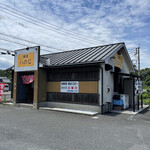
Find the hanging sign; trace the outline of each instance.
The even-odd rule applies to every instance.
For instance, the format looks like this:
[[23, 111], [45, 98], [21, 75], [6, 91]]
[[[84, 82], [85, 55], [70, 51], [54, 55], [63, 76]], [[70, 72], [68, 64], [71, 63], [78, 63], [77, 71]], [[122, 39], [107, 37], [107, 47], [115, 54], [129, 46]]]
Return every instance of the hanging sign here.
[[34, 80], [34, 75], [25, 75], [20, 77], [22, 77], [23, 84], [28, 84], [33, 82]]
[[15, 53], [15, 66], [14, 68], [15, 72], [28, 71], [34, 71], [38, 69], [39, 57], [40, 51], [40, 47], [36, 46], [37, 47], [25, 48], [27, 49], [16, 50]]
[[121, 56], [117, 54], [113, 55], [115, 56], [115, 60], [113, 61], [115, 61], [114, 64], [115, 62], [114, 66], [119, 68], [122, 69], [123, 67], [123, 56]]
[[61, 81], [61, 87], [60, 85], [61, 91], [60, 89], [61, 92], [70, 93], [79, 93], [79, 82], [77, 81]]
[[3, 91], [4, 93], [5, 84], [4, 83], [0, 83], [0, 100], [1, 102]]

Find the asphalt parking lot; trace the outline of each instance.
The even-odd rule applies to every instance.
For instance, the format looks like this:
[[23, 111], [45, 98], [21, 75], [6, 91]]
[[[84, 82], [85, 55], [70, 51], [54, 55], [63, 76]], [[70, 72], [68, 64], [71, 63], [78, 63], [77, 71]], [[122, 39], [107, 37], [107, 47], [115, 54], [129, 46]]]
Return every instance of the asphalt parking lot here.
[[124, 114], [112, 114], [98, 115], [93, 117], [89, 116], [67, 113], [53, 111], [39, 110], [35, 110], [30, 108], [26, 108], [10, 106], [3, 106], [1, 103], [0, 108], [0, 150], [150, 150], [150, 110], [145, 111], [135, 116], [128, 115]]

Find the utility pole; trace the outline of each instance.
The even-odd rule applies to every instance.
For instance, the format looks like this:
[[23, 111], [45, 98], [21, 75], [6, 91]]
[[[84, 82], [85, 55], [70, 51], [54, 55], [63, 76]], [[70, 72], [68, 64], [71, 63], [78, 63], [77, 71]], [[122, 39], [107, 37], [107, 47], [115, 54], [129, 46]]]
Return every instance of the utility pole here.
[[138, 66], [137, 68], [138, 72], [138, 76], [140, 76], [140, 46], [136, 48], [134, 54], [135, 57], [137, 54], [137, 60], [138, 64], [137, 62]]
[[137, 48], [138, 60], [138, 76], [140, 76], [140, 47]]

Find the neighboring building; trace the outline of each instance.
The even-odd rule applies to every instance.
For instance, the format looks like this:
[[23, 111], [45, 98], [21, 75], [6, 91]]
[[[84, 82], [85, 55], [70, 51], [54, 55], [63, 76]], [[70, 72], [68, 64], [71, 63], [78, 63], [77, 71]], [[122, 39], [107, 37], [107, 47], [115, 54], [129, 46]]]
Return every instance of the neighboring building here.
[[11, 85], [11, 80], [6, 77], [4, 77], [0, 76], [0, 81], [1, 83], [5, 83], [5, 87], [4, 91], [10, 91], [11, 89], [11, 87], [12, 83]]
[[10, 84], [11, 82], [11, 80], [6, 77], [4, 77], [0, 76], [0, 82]]
[[[31, 59], [25, 60], [26, 64], [28, 60], [30, 68], [35, 65], [32, 61], [32, 54], [34, 52], [32, 47], [31, 53], [29, 48], [23, 52], [19, 51], [19, 55], [17, 50], [16, 53], [16, 63], [15, 63], [17, 70], [14, 74], [14, 84], [13, 93], [14, 104], [19, 103], [33, 103], [33, 107], [38, 108], [42, 106], [47, 107], [53, 107], [74, 109], [96, 111], [103, 113], [109, 111], [107, 110], [112, 109], [114, 95], [122, 94], [126, 94], [129, 99], [129, 103], [130, 107], [133, 107], [133, 111], [135, 111], [136, 105], [139, 107], [139, 101], [136, 100], [135, 95], [134, 78], [138, 79], [140, 78], [129, 73], [134, 72], [134, 68], [131, 60], [124, 43], [115, 43], [117, 44], [112, 44], [81, 49], [62, 52], [44, 55], [42, 55], [36, 60], [34, 56], [34, 62], [39, 60], [38, 66], [35, 72], [31, 70], [33, 69], [25, 70], [28, 69], [27, 63], [24, 67], [23, 64], [23, 60], [21, 63], [21, 56], [24, 60], [27, 54]], [[17, 62], [20, 61], [20, 64]]]

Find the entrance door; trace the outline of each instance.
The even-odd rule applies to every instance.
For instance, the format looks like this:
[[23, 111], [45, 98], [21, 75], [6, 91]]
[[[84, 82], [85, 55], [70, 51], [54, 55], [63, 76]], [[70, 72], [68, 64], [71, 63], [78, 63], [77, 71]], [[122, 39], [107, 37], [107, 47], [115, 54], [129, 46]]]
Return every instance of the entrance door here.
[[23, 83], [22, 76], [25, 75], [32, 75], [32, 73], [19, 73], [18, 76], [18, 80], [17, 84], [18, 82], [17, 89], [17, 98], [16, 102], [19, 103], [26, 103], [33, 104], [33, 91], [34, 91], [33, 89], [34, 85], [34, 81], [31, 83], [27, 84]]
[[133, 106], [133, 80], [130, 78], [124, 78], [124, 92], [125, 94], [129, 94], [129, 106]]
[[33, 101], [33, 87], [34, 83], [33, 82], [29, 84], [26, 84], [26, 92], [27, 98], [26, 102], [29, 103], [31, 103], [32, 105]]

